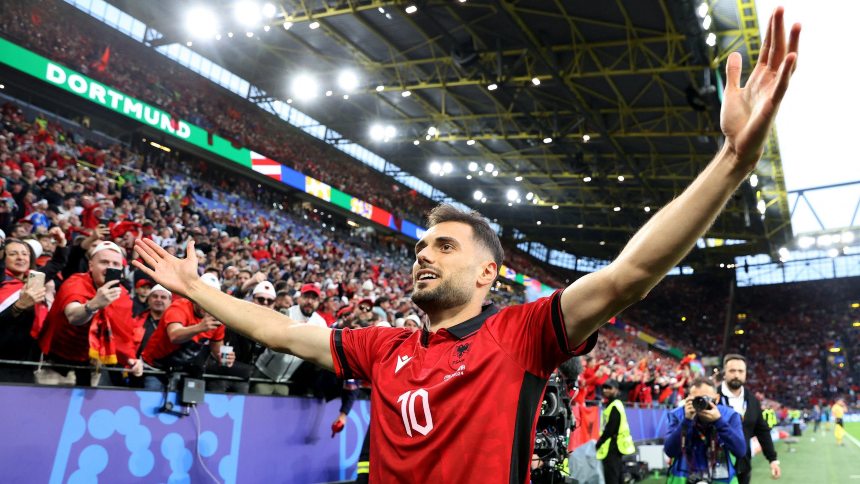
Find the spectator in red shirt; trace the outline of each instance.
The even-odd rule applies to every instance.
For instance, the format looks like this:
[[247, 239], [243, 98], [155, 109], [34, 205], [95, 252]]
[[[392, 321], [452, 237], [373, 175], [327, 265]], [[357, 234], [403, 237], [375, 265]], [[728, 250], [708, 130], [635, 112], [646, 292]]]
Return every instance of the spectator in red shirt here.
[[[69, 365], [87, 365], [92, 360], [97, 360], [106, 365], [118, 365], [130, 369], [132, 373], [139, 376], [143, 369], [141, 362], [135, 357], [133, 343], [132, 301], [128, 293], [118, 280], [106, 282], [107, 269], [122, 269], [124, 261], [123, 250], [113, 242], [101, 241], [89, 251], [89, 272], [73, 274], [60, 288], [45, 322], [45, 326], [38, 337], [39, 345], [48, 362]], [[97, 375], [89, 370], [72, 370], [43, 368], [38, 371], [36, 378], [37, 383], [50, 384], [75, 384], [83, 386], [93, 386], [97, 381]]]
[[[217, 363], [221, 364], [221, 347], [225, 334], [225, 327], [197, 304], [187, 299], [179, 298], [171, 303], [160, 320], [158, 326], [142, 353], [142, 360], [151, 367], [169, 372], [176, 371], [183, 371], [198, 375], [202, 375], [211, 355]], [[168, 377], [160, 375], [145, 375], [144, 380], [144, 389], [162, 391], [168, 383]], [[220, 291], [220, 283], [213, 274], [205, 274], [199, 279], [208, 285]], [[236, 356], [231, 352], [225, 355], [224, 366], [231, 367]]]

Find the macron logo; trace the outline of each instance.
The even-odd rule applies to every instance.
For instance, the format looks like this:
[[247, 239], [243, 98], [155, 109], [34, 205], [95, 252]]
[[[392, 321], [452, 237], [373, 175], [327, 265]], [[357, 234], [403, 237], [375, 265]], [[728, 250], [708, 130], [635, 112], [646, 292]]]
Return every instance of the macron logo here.
[[412, 358], [413, 357], [408, 357], [404, 355], [400, 355], [402, 356], [399, 356], [396, 365], [395, 374], [397, 374]]

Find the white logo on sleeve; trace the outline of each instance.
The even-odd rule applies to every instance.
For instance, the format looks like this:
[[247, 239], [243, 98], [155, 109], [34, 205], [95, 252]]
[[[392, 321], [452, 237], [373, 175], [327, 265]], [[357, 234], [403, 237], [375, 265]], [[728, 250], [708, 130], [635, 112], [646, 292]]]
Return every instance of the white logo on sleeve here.
[[396, 364], [395, 374], [396, 374], [414, 357], [408, 357], [404, 355], [400, 355], [402, 356], [399, 356]]

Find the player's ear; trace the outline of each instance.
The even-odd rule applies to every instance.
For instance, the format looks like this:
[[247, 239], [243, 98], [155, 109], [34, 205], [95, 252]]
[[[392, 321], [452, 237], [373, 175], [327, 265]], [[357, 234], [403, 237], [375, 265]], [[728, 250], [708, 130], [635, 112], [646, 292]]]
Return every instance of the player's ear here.
[[480, 286], [490, 285], [494, 282], [498, 274], [498, 267], [494, 260], [487, 260], [482, 263], [481, 267], [481, 271], [479, 275], [478, 282]]

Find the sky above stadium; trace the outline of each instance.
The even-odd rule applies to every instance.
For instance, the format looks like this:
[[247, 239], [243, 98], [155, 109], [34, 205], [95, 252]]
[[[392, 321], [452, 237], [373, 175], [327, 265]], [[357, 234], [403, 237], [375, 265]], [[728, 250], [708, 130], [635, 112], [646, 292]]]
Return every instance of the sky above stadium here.
[[[860, 150], [856, 147], [860, 137], [857, 130], [860, 113], [860, 92], [856, 73], [860, 70], [860, 57], [857, 52], [858, 22], [860, 15], [860, 2], [853, 0], [758, 0], [756, 4], [763, 37], [771, 14], [778, 5], [785, 6], [787, 28], [797, 21], [803, 25], [798, 68], [777, 119], [777, 131], [787, 191], [793, 191], [849, 182], [860, 182]], [[855, 214], [860, 195], [860, 183], [848, 186], [804, 193], [827, 230], [847, 227], [860, 225], [860, 214]], [[823, 230], [808, 207], [802, 199], [792, 215], [793, 231], [797, 234]], [[789, 193], [789, 207], [795, 207], [797, 193]]]

